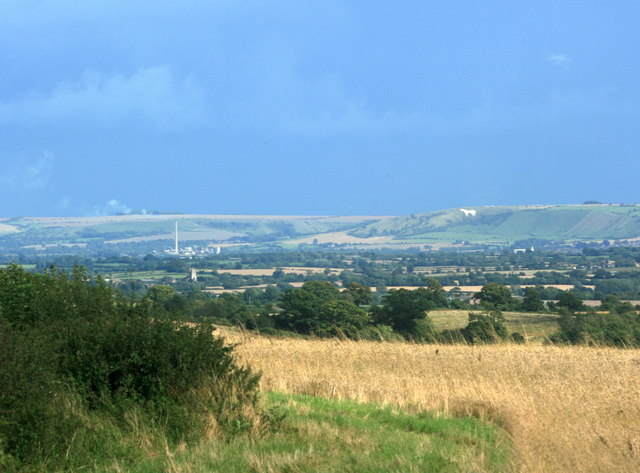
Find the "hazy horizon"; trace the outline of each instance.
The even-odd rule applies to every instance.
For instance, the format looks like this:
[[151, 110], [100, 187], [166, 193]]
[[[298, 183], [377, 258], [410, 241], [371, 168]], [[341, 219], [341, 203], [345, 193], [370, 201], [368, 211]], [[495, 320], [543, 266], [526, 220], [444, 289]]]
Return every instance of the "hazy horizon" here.
[[[354, 214], [336, 213], [332, 214], [290, 213], [204, 213], [173, 211], [167, 211], [159, 209], [130, 209], [109, 213], [102, 213], [67, 215], [0, 215], [0, 220], [7, 220], [17, 218], [45, 218], [50, 219], [61, 218], [65, 219], [103, 217], [123, 217], [132, 216], [165, 218], [199, 216], [226, 217], [309, 217], [377, 217], [390, 217], [426, 214], [430, 213], [455, 209], [474, 208], [493, 208], [497, 207], [514, 208], [569, 206], [583, 206], [587, 205], [606, 206], [639, 206], [640, 203], [586, 201], [579, 203], [519, 204], [489, 205], [482, 206], [474, 205], [464, 205], [457, 207], [452, 207], [426, 210], [421, 212], [413, 212], [409, 214]], [[112, 203], [111, 207], [116, 206]]]

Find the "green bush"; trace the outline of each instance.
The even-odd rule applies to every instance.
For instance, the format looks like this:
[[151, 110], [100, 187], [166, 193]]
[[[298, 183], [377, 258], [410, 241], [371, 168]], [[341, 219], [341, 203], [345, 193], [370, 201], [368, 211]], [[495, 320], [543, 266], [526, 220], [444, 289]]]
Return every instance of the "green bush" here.
[[[250, 428], [259, 414], [257, 403], [257, 376], [249, 369], [238, 366], [232, 356], [232, 349], [212, 334], [213, 326], [206, 324], [188, 324], [159, 315], [148, 301], [127, 299], [99, 280], [89, 280], [82, 269], [76, 269], [71, 276], [51, 270], [43, 274], [30, 274], [15, 265], [0, 271], [0, 458], [59, 467], [64, 465], [76, 437], [91, 430], [91, 419], [97, 415], [104, 422], [126, 427], [132, 412], [165, 433], [168, 439], [175, 442], [197, 438], [214, 422], [219, 433], [230, 435]], [[101, 439], [85, 443], [87, 448], [100, 448]]]
[[80, 421], [66, 408], [66, 404], [72, 395], [65, 384], [56, 375], [55, 371], [51, 369], [55, 354], [48, 345], [46, 338], [36, 331], [19, 331], [12, 329], [4, 319], [0, 316], [0, 449], [8, 459], [10, 456], [20, 459], [34, 458], [39, 456], [62, 454], [71, 435], [77, 430]]
[[468, 343], [494, 343], [502, 340], [506, 340], [508, 336], [508, 332], [505, 323], [505, 318], [501, 312], [497, 310], [490, 310], [477, 313], [472, 311], [468, 315], [468, 323], [466, 327], [461, 330], [462, 335]]
[[640, 316], [630, 304], [619, 303], [621, 304], [611, 306], [609, 314], [590, 311], [575, 314], [566, 309], [562, 311], [559, 321], [560, 329], [550, 340], [555, 343], [588, 344], [624, 347], [640, 347]]
[[[437, 340], [442, 343], [463, 344], [493, 343], [506, 340], [509, 337], [503, 314], [500, 311], [494, 310], [479, 312], [470, 312], [468, 315], [468, 325], [461, 329], [454, 329], [444, 330], [438, 334]], [[524, 342], [524, 338], [519, 334], [513, 334], [511, 339], [518, 343]]]

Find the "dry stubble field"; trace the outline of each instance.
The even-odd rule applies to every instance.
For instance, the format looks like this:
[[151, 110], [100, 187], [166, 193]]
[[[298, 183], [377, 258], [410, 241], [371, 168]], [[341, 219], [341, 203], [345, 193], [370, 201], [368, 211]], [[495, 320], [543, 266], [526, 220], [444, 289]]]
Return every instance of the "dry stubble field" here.
[[333, 398], [396, 404], [411, 409], [425, 409], [449, 415], [474, 415], [499, 424], [511, 435], [516, 449], [514, 470], [525, 472], [618, 472], [640, 472], [640, 351], [603, 348], [562, 347], [531, 345], [465, 346], [314, 340], [281, 339], [227, 334], [230, 342], [239, 343], [237, 351], [242, 360], [263, 373], [261, 389], [292, 393], [304, 393]]

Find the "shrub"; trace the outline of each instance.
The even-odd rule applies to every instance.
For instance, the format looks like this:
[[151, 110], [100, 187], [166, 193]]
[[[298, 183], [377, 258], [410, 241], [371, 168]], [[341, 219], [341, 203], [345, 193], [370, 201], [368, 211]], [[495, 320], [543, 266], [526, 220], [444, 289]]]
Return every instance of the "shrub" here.
[[560, 330], [550, 340], [556, 343], [587, 344], [605, 345], [621, 347], [640, 347], [640, 317], [631, 306], [621, 304], [608, 313], [589, 312], [573, 314], [566, 310], [562, 312], [559, 322]]
[[55, 353], [51, 350], [42, 334], [35, 331], [15, 331], [0, 315], [0, 454], [3, 449], [5, 456], [21, 459], [38, 457], [46, 453], [50, 455], [63, 453], [68, 439], [78, 427], [80, 419], [74, 419], [73, 413], [67, 410], [65, 404], [71, 394], [65, 385], [56, 377], [51, 365]]
[[505, 320], [503, 314], [499, 311], [493, 310], [476, 313], [472, 312], [468, 314], [469, 321], [467, 326], [461, 330], [461, 332], [466, 341], [470, 343], [491, 343], [506, 339], [509, 335], [505, 325]]
[[[67, 452], [79, 431], [91, 430], [89, 413], [110, 418], [118, 425], [126, 425], [132, 411], [166, 433], [168, 439], [176, 441], [187, 440], [205, 431], [213, 422], [220, 434], [232, 434], [251, 427], [257, 408], [257, 376], [249, 369], [238, 366], [232, 356], [232, 347], [225, 346], [222, 339], [212, 335], [213, 326], [206, 324], [189, 324], [157, 315], [147, 301], [128, 299], [114, 291], [102, 281], [88, 279], [82, 269], [77, 268], [71, 276], [51, 270], [43, 274], [28, 274], [16, 265], [0, 271], [0, 449], [0, 456], [30, 463], [64, 464]], [[99, 447], [100, 441], [96, 440], [91, 448]]]

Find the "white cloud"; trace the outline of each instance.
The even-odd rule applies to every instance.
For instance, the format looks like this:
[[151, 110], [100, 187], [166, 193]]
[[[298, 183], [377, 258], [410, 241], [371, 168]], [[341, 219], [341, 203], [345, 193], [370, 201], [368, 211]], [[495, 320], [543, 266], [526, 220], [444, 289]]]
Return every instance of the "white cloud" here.
[[39, 125], [52, 126], [63, 125], [112, 127], [124, 125], [141, 124], [162, 129], [179, 129], [193, 124], [205, 116], [205, 105], [204, 90], [190, 78], [176, 79], [167, 66], [143, 68], [128, 76], [120, 74], [107, 74], [87, 70], [78, 81], [60, 84], [48, 94], [34, 94], [10, 102], [0, 103], [0, 123], [8, 124]]
[[551, 54], [547, 59], [551, 62], [556, 66], [560, 67], [564, 67], [568, 66], [571, 62], [571, 59], [565, 54]]
[[111, 199], [113, 200], [108, 201], [105, 208], [107, 209], [108, 213], [121, 213], [126, 214], [131, 213], [132, 209], [128, 206], [122, 203], [115, 199]]
[[55, 155], [46, 150], [34, 158], [19, 158], [14, 160], [9, 166], [5, 173], [0, 175], [0, 184], [14, 191], [21, 190], [27, 190], [32, 191], [46, 188], [52, 177], [55, 160]]
[[97, 205], [88, 211], [80, 212], [86, 215], [95, 216], [105, 216], [119, 214], [130, 214], [133, 210], [127, 205], [123, 203], [116, 199], [112, 199], [102, 205]]

